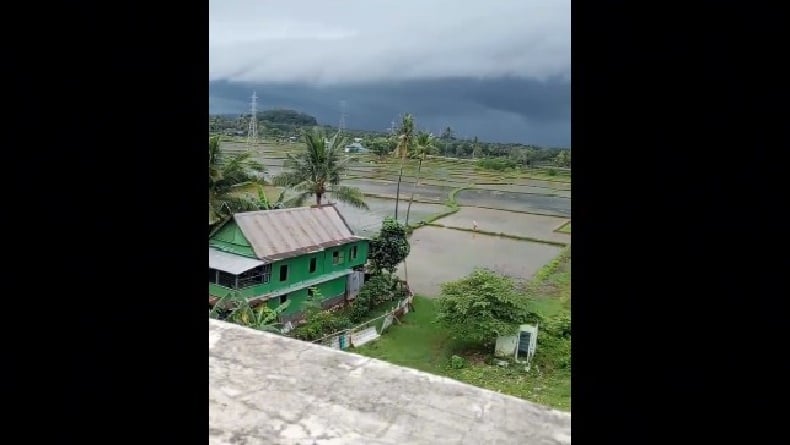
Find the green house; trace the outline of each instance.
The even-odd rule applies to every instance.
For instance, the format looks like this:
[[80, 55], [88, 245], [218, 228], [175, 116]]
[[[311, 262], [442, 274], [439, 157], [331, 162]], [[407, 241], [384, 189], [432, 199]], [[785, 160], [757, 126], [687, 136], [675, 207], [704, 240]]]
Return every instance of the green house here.
[[[336, 208], [331, 205], [310, 207], [257, 211], [236, 214], [209, 237], [209, 303], [234, 292], [254, 305], [264, 303], [274, 308], [290, 300], [289, 305], [281, 318], [287, 320], [297, 318], [307, 302], [316, 298], [324, 308], [335, 306], [355, 297], [364, 279], [364, 270], [369, 248], [369, 239], [355, 235]], [[320, 290], [316, 296], [312, 288]]]

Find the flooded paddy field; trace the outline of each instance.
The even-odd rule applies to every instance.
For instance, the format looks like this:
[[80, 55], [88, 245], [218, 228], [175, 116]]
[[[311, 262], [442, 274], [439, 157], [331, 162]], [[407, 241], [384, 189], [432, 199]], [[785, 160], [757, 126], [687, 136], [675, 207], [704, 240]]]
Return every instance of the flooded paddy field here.
[[[544, 265], [560, 253], [562, 248], [541, 243], [522, 241], [438, 227], [426, 226], [414, 231], [410, 239], [411, 251], [407, 260], [409, 285], [415, 293], [429, 297], [439, 297], [441, 283], [460, 279], [467, 275], [477, 267], [485, 267], [521, 280], [528, 280]], [[401, 278], [405, 277], [404, 265], [400, 265], [398, 273]]]
[[565, 197], [532, 195], [523, 193], [517, 193], [478, 189], [464, 190], [456, 194], [456, 199], [461, 206], [471, 206], [486, 207], [498, 209], [531, 212], [549, 214], [559, 216], [570, 217], [571, 213], [571, 199]]
[[457, 213], [438, 219], [434, 223], [450, 227], [456, 227], [468, 230], [472, 229], [473, 221], [477, 223], [480, 231], [503, 233], [509, 235], [563, 243], [570, 243], [570, 234], [554, 232], [558, 228], [570, 219], [551, 216], [517, 213], [507, 211], [468, 207], [462, 207]]
[[[382, 220], [386, 217], [394, 217], [395, 205], [395, 200], [369, 197], [364, 201], [369, 205], [370, 210], [359, 209], [343, 203], [334, 203], [349, 225], [356, 234], [367, 237], [375, 235], [381, 228]], [[445, 205], [414, 202], [411, 207], [409, 218], [409, 224], [416, 224], [429, 218], [447, 212]], [[398, 220], [404, 224], [408, 204], [408, 200], [400, 200]]]
[[[431, 201], [443, 204], [446, 200], [454, 187], [423, 184], [415, 188], [414, 182], [410, 182], [402, 181], [400, 185], [400, 196], [402, 201], [404, 198], [408, 201], [412, 192], [415, 192], [414, 200]], [[396, 181], [369, 180], [352, 179], [344, 181], [344, 185], [360, 188], [365, 193], [373, 194], [391, 197], [395, 198], [398, 186]]]

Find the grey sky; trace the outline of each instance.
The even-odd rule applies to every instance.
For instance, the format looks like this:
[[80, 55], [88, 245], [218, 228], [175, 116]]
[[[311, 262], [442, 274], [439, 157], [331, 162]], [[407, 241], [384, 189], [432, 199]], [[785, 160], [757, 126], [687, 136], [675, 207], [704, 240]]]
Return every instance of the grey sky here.
[[540, 80], [550, 77], [570, 78], [570, 0], [209, 0], [209, 79], [258, 82], [303, 82], [313, 84], [353, 83], [455, 77], [495, 77], [504, 76], [527, 77]]

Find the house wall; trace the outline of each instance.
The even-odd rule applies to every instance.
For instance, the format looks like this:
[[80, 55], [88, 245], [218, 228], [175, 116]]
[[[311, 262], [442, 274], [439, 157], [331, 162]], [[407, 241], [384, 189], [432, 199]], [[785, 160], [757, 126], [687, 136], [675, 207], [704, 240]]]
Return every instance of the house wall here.
[[[317, 302], [338, 296], [344, 293], [346, 289], [346, 283], [347, 277], [343, 276], [317, 285], [316, 287], [321, 294], [323, 300], [314, 300]], [[307, 301], [308, 293], [308, 289], [304, 288], [287, 294], [286, 299], [291, 302], [288, 307], [284, 312], [286, 314], [292, 314], [302, 311]], [[267, 302], [268, 306], [273, 309], [280, 305], [280, 299], [275, 297], [271, 299]]]
[[209, 245], [231, 253], [249, 257], [256, 258], [254, 251], [235, 222], [231, 221], [222, 227], [214, 234], [210, 237]]
[[[369, 243], [366, 239], [336, 247], [332, 247], [320, 252], [285, 259], [272, 263], [271, 277], [268, 283], [256, 285], [238, 290], [239, 295], [245, 298], [250, 298], [280, 290], [308, 280], [320, 279], [321, 275], [349, 269], [353, 267], [362, 266], [366, 263], [369, 249]], [[235, 223], [229, 223], [215, 234], [210, 241], [212, 245], [229, 250], [238, 254], [249, 252], [248, 256], [253, 256], [251, 248], [242, 235]], [[322, 283], [317, 286], [324, 298], [330, 298], [335, 297], [345, 292], [347, 283], [347, 276]], [[292, 301], [286, 313], [299, 312], [307, 298], [307, 288], [287, 294], [288, 299]], [[209, 283], [209, 294], [221, 298], [234, 290], [215, 284]], [[281, 265], [287, 265], [288, 269], [286, 281], [280, 281], [280, 269]], [[310, 258], [316, 258], [316, 268], [315, 272], [310, 272]], [[334, 264], [334, 252], [339, 252], [342, 259], [338, 264]], [[279, 306], [279, 299], [275, 298], [269, 301], [271, 307]], [[353, 247], [357, 248], [356, 258], [352, 259], [351, 254]]]

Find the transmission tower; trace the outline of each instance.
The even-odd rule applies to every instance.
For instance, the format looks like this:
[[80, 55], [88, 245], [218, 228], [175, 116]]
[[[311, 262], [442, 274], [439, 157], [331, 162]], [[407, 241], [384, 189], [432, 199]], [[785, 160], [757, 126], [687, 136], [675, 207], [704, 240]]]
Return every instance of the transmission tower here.
[[341, 100], [340, 103], [340, 113], [339, 130], [341, 133], [344, 129], [345, 131], [346, 121], [346, 106], [347, 104], [345, 100]]
[[248, 136], [248, 140], [251, 144], [257, 142], [257, 95], [254, 91], [251, 98], [250, 109], [251, 115], [249, 125]]

